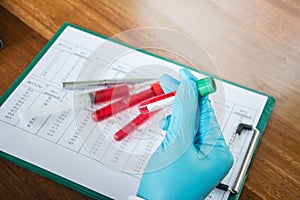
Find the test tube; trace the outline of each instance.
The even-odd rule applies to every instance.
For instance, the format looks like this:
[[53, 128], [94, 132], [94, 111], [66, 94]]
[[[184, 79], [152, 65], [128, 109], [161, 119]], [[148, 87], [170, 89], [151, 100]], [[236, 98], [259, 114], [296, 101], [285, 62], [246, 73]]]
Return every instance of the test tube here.
[[157, 112], [153, 112], [151, 113], [147, 113], [143, 114], [143, 113], [140, 114], [127, 124], [121, 129], [114, 134], [114, 138], [116, 141], [120, 141], [126, 137], [132, 132], [148, 120], [152, 115], [156, 113]]
[[[156, 111], [161, 109], [167, 106], [169, 106], [173, 104], [176, 92], [175, 91], [170, 93], [159, 95], [150, 99], [144, 101], [138, 106], [139, 108], [140, 113], [144, 113], [143, 114]], [[199, 95], [203, 97], [216, 91], [216, 85], [214, 79], [210, 77], [206, 77], [197, 81], [196, 83]]]
[[140, 113], [145, 114], [154, 111], [159, 110], [167, 106], [171, 106], [174, 101], [175, 96], [176, 92], [175, 91], [170, 93], [159, 95], [150, 99], [146, 100], [139, 104], [138, 108], [139, 108]]
[[121, 85], [120, 85], [105, 89], [101, 90], [98, 90], [89, 94], [93, 95], [92, 96], [92, 98], [91, 98], [94, 104], [98, 104], [117, 98], [124, 97], [129, 95], [129, 88], [127, 84], [123, 84]]
[[150, 86], [150, 89], [145, 90], [136, 94], [126, 97], [104, 107], [97, 110], [92, 113], [92, 119], [96, 122], [102, 121], [103, 120], [113, 115], [114, 114], [133, 106], [145, 100], [155, 96], [160, 95], [164, 93], [158, 82], [155, 83]]

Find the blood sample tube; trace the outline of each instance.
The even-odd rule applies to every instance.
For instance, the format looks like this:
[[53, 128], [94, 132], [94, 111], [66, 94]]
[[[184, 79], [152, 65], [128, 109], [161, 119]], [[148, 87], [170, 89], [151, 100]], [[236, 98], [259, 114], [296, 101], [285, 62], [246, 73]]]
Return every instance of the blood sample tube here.
[[158, 82], [153, 84], [152, 84], [150, 89], [140, 92], [131, 96], [126, 97], [106, 106], [97, 110], [92, 113], [92, 119], [96, 122], [98, 122], [107, 118], [113, 115], [113, 113], [117, 113], [128, 108], [133, 106], [147, 99], [164, 93]]
[[150, 119], [150, 115], [151, 117], [152, 115], [157, 112], [152, 112], [154, 113], [148, 113], [142, 114], [142, 113], [140, 114], [130, 122], [117, 132], [114, 134], [114, 138], [116, 141], [120, 141], [126, 137], [132, 132], [149, 119]]
[[94, 103], [94, 104], [98, 104], [104, 102], [117, 98], [124, 97], [129, 95], [129, 88], [127, 84], [124, 84], [120, 85], [105, 89], [101, 90], [98, 90], [90, 94], [92, 95], [91, 98]]
[[[147, 113], [162, 109], [163, 108], [167, 106], [169, 106], [173, 104], [176, 92], [175, 91], [170, 93], [159, 95], [150, 99], [143, 101], [139, 106], [140, 113], [144, 114]], [[206, 77], [197, 81], [196, 83], [199, 95], [203, 97], [207, 95], [216, 91], [216, 85], [214, 79], [210, 77]]]

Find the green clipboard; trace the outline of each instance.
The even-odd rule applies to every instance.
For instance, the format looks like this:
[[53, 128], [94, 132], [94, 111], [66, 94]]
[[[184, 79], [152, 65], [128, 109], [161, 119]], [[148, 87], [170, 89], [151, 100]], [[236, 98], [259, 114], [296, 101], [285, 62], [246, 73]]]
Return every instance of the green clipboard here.
[[[83, 31], [101, 38], [110, 40], [117, 43], [136, 50], [154, 57], [173, 63], [180, 66], [190, 68], [190, 67], [146, 51], [139, 49], [137, 49], [129, 45], [109, 38], [100, 34], [90, 31], [78, 26], [65, 22], [52, 38], [45, 46], [24, 71], [0, 98], [0, 107], [12, 93], [21, 82], [25, 78], [47, 51], [64, 30], [69, 26]], [[88, 188], [66, 179], [58, 175], [53, 173], [20, 159], [10, 155], [0, 150], [0, 156], [18, 165], [26, 168], [34, 172], [52, 180], [61, 184], [77, 191], [89, 197], [96, 199], [111, 199], [99, 193]], [[256, 149], [260, 142], [263, 133], [265, 129], [272, 110], [275, 102], [274, 98], [270, 96], [265, 94], [245, 87], [217, 77], [216, 78], [223, 81], [241, 88], [267, 96], [268, 98], [263, 111], [256, 128], [260, 131], [260, 136], [252, 158], [255, 156]], [[240, 192], [236, 194], [231, 194], [229, 198], [231, 200], [238, 199], [241, 193]], [[247, 176], [247, 172], [243, 178], [242, 184], [243, 186]]]

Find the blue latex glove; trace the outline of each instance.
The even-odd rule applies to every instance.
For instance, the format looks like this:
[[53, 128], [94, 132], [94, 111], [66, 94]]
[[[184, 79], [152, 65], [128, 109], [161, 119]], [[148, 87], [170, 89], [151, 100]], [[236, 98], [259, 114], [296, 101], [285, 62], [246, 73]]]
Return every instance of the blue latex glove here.
[[181, 83], [167, 76], [162, 77], [161, 84], [165, 91], [168, 92], [177, 89], [172, 114], [165, 122], [166, 136], [161, 145], [152, 156], [142, 177], [137, 195], [142, 198], [155, 200], [166, 199], [204, 199], [209, 193], [224, 177], [230, 169], [233, 163], [233, 157], [226, 144], [208, 98], [199, 98], [194, 76], [186, 70], [181, 70], [179, 74], [181, 78]]

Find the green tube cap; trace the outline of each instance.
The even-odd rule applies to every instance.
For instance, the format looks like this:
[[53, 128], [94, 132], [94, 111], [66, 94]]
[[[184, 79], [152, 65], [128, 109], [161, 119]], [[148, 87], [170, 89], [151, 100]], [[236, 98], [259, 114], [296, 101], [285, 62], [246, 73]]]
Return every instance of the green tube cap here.
[[197, 88], [200, 95], [201, 96], [203, 97], [208, 95], [216, 91], [216, 85], [214, 79], [211, 77], [208, 77], [201, 79], [196, 82]]

